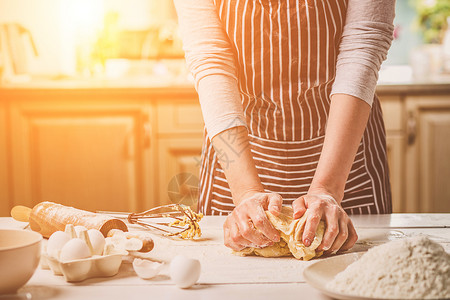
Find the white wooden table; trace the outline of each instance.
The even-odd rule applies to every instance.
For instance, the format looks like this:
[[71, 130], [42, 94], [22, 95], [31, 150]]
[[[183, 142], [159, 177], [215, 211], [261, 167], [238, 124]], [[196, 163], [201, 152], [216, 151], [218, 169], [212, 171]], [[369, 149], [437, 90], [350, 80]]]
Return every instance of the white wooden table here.
[[[19, 292], [17, 299], [25, 299], [28, 294], [34, 299], [159, 299], [209, 299], [213, 300], [226, 299], [275, 299], [279, 297], [286, 299], [330, 299], [307, 284], [304, 280], [302, 274], [303, 269], [315, 261], [304, 262], [291, 258], [238, 257], [232, 254], [230, 250], [223, 245], [222, 225], [225, 217], [206, 217], [200, 222], [203, 232], [202, 240], [196, 241], [182, 241], [155, 237], [155, 248], [147, 254], [149, 258], [168, 263], [177, 253], [201, 260], [202, 271], [198, 284], [190, 289], [177, 289], [168, 277], [168, 267], [165, 267], [159, 276], [151, 280], [142, 280], [135, 275], [130, 263], [124, 262], [118, 274], [114, 277], [90, 279], [79, 283], [67, 283], [62, 276], [55, 276], [48, 270], [38, 269], [31, 279]], [[392, 214], [392, 215], [352, 216], [360, 239], [351, 251], [364, 251], [373, 246], [398, 238], [423, 234], [443, 245], [447, 252], [450, 252], [450, 214]], [[23, 228], [24, 224], [8, 218], [0, 218], [0, 228]]]

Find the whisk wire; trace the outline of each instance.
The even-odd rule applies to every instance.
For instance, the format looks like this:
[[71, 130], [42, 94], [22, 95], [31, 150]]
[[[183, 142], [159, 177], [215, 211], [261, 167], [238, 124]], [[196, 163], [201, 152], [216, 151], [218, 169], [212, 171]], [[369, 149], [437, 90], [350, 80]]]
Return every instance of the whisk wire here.
[[[190, 207], [180, 204], [171, 204], [160, 206], [138, 213], [114, 212], [108, 211], [99, 211], [96, 213], [102, 213], [117, 218], [126, 220], [131, 224], [135, 224], [151, 230], [155, 230], [159, 233], [163, 232], [162, 236], [178, 236], [184, 239], [191, 239], [201, 236], [201, 230], [198, 223], [202, 219], [203, 214], [194, 212]], [[172, 219], [172, 221], [161, 222], [163, 220], [154, 220], [156, 219]]]

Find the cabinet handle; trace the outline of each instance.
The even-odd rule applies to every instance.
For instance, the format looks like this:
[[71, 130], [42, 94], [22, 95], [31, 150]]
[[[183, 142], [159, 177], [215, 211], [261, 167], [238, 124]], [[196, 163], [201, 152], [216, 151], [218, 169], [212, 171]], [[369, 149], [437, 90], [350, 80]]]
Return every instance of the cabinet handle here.
[[413, 113], [414, 112], [409, 112], [407, 122], [407, 135], [408, 145], [412, 145], [414, 144], [416, 139], [417, 123], [416, 119]]

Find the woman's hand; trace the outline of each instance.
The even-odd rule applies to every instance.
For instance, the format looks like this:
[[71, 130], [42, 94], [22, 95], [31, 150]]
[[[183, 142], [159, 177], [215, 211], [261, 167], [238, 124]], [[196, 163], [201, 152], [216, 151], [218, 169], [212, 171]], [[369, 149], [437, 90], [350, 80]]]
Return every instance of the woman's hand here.
[[263, 247], [271, 245], [275, 242], [279, 242], [280, 238], [279, 232], [272, 225], [266, 215], [265, 210], [268, 210], [275, 215], [278, 215], [281, 210], [282, 198], [279, 194], [274, 193], [256, 192], [252, 192], [245, 195], [239, 203], [227, 218], [223, 226], [224, 232], [224, 245], [236, 251], [242, 250], [247, 247]]
[[322, 242], [317, 249], [323, 251], [327, 254], [335, 253], [338, 251], [344, 251], [349, 249], [354, 245], [358, 238], [356, 231], [351, 220], [343, 209], [336, 201], [333, 197], [327, 194], [315, 194], [310, 193], [297, 199], [293, 202], [294, 218], [299, 218], [308, 210], [306, 223], [302, 238], [304, 245], [309, 246], [313, 240], [320, 220], [324, 220], [326, 225]]

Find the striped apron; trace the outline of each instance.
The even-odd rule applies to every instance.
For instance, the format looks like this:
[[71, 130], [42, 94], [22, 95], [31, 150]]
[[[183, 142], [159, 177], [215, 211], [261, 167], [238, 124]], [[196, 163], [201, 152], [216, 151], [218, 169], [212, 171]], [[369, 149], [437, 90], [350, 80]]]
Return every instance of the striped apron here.
[[[259, 176], [266, 191], [278, 193], [282, 196], [284, 204], [290, 204], [300, 196], [306, 194], [315, 173], [323, 144], [330, 103], [330, 94], [335, 75], [335, 69], [340, 39], [344, 25], [347, 1], [305, 0], [214, 0], [218, 15], [228, 36], [234, 52], [238, 73], [240, 94], [249, 131], [250, 147]], [[346, 183], [342, 206], [348, 214], [376, 214], [392, 212], [391, 196], [386, 153], [385, 131], [379, 99], [375, 96], [369, 120]], [[234, 206], [223, 168], [218, 161], [218, 155], [212, 146], [205, 130], [200, 176], [199, 211], [209, 215], [225, 215], [231, 212]]]

